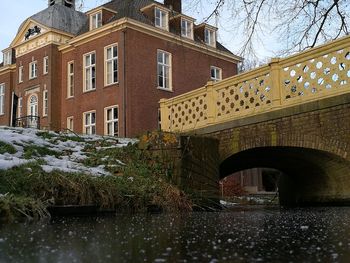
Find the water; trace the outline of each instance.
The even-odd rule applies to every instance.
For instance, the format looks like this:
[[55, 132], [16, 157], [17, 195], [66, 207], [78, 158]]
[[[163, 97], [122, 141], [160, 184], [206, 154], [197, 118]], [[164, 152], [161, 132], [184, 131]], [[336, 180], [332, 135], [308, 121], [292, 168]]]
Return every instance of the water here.
[[115, 217], [71, 217], [54, 219], [49, 222], [5, 225], [0, 227], [0, 262], [136, 262], [350, 262], [350, 208], [323, 208], [283, 210], [275, 209], [251, 208], [220, 212], [205, 213], [171, 214], [153, 214], [119, 215]]

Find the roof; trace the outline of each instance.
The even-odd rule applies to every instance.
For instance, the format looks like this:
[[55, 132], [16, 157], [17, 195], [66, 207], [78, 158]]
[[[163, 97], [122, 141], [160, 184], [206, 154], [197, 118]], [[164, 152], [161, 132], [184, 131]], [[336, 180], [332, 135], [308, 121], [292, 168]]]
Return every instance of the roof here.
[[52, 5], [36, 14], [35, 14], [24, 21], [19, 28], [18, 32], [21, 30], [27, 20], [31, 19], [47, 27], [52, 28], [75, 35], [79, 33], [83, 25], [87, 23], [88, 19], [86, 15], [83, 13], [62, 5]]
[[[45, 26], [75, 35], [75, 36], [80, 35], [89, 31], [89, 26], [88, 15], [65, 6], [55, 4], [32, 16], [22, 23], [18, 31], [20, 31], [27, 20], [32, 19]], [[154, 0], [113, 0], [101, 6], [116, 11], [116, 14], [107, 22], [111, 22], [125, 17], [130, 18], [143, 23], [151, 25], [154, 25], [154, 22], [141, 12], [142, 8], [152, 4], [164, 5]], [[216, 48], [221, 51], [232, 55], [233, 53], [218, 42]], [[199, 39], [195, 39], [196, 42], [203, 42]], [[176, 11], [173, 15], [179, 15]]]

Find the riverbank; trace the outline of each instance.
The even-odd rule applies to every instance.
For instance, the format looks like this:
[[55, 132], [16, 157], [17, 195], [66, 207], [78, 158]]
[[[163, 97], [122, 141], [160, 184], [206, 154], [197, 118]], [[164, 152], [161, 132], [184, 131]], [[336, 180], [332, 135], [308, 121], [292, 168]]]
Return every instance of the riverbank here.
[[48, 207], [57, 206], [94, 206], [102, 210], [123, 211], [145, 211], [155, 208], [162, 211], [188, 211], [192, 209], [192, 204], [188, 196], [171, 183], [170, 176], [172, 171], [167, 166], [163, 159], [139, 148], [136, 140], [131, 140], [97, 136], [80, 136], [73, 134], [62, 134], [26, 129], [0, 127], [0, 221], [11, 221], [23, 219], [37, 219], [49, 217]]

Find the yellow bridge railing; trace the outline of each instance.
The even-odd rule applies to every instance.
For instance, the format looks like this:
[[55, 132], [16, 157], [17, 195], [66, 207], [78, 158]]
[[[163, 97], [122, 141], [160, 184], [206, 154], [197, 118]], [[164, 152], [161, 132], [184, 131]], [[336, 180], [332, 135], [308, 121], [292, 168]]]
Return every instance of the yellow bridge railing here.
[[160, 100], [162, 130], [176, 132], [187, 132], [195, 129], [259, 114], [279, 109], [350, 92], [350, 36], [340, 39], [295, 55], [284, 59], [273, 59], [269, 65], [263, 66], [248, 72], [231, 77], [216, 83], [208, 82], [206, 86], [170, 99], [164, 99]]

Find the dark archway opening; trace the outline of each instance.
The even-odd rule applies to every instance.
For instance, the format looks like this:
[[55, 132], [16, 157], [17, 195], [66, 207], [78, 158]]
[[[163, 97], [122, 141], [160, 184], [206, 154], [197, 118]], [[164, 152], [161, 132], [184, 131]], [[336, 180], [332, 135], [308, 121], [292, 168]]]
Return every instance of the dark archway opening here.
[[[278, 182], [278, 189], [281, 205], [289, 206], [304, 205], [327, 204], [350, 204], [350, 165], [346, 160], [334, 154], [318, 150], [298, 147], [261, 147], [240, 152], [231, 156], [221, 163], [220, 168], [220, 180], [237, 172], [258, 167], [262, 167], [276, 170], [282, 173]], [[267, 181], [265, 184], [270, 185]]]

